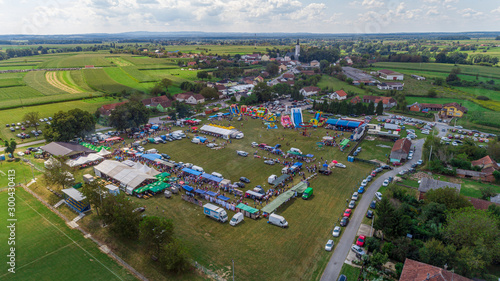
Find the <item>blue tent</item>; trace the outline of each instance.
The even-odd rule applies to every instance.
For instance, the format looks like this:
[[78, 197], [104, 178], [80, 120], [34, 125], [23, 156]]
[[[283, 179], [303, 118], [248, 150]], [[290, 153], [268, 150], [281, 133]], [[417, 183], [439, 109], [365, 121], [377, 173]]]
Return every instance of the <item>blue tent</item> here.
[[161, 155], [157, 154], [144, 154], [142, 155], [141, 156], [141, 157], [149, 160], [154, 161], [158, 159], [161, 159]]
[[326, 123], [330, 125], [336, 126], [340, 126], [350, 128], [356, 128], [360, 126], [362, 122], [351, 121], [347, 120], [339, 119], [328, 119]]
[[182, 171], [193, 175], [198, 176], [202, 174], [203, 173], [187, 168], [183, 168]]
[[203, 143], [205, 143], [207, 140], [207, 138], [199, 136], [194, 137], [198, 139]]
[[184, 185], [183, 188], [185, 190], [189, 192], [192, 192], [194, 189], [188, 185]]
[[303, 164], [299, 162], [297, 162], [293, 164], [293, 166], [302, 167]]
[[157, 125], [153, 125], [151, 128], [155, 130], [156, 130], [160, 127]]
[[199, 194], [205, 194], [206, 192], [205, 191], [200, 189], [195, 189], [197, 190], [193, 191]]
[[204, 173], [200, 176], [203, 178], [214, 181], [218, 183], [222, 181], [222, 178], [217, 177], [206, 173]]
[[229, 113], [224, 113], [223, 116], [227, 116], [231, 114]]
[[211, 115], [213, 116], [209, 116], [209, 118], [215, 118], [219, 116], [217, 115]]
[[217, 196], [217, 193], [210, 191], [206, 191], [206, 194], [210, 196], [215, 196], [213, 197]]
[[222, 195], [218, 196], [217, 198], [222, 200], [225, 201], [229, 200], [231, 198], [226, 197]]
[[306, 157], [307, 157], [311, 158], [315, 156], [311, 154], [307, 154]]

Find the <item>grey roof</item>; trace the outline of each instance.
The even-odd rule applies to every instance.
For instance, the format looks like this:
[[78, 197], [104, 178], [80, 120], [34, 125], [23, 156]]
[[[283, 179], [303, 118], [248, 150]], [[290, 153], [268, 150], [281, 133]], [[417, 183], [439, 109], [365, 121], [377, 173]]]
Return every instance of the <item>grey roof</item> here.
[[427, 192], [430, 190], [434, 190], [447, 187], [455, 188], [459, 192], [461, 188], [461, 184], [457, 184], [443, 181], [436, 180], [428, 178], [422, 178], [418, 190], [420, 192]]
[[500, 204], [500, 194], [498, 194], [495, 196], [490, 198], [490, 201], [494, 203]]
[[91, 153], [96, 152], [79, 144], [68, 143], [64, 142], [53, 142], [41, 147], [42, 150], [54, 155], [59, 156], [63, 156], [81, 153]]
[[486, 173], [481, 172], [477, 171], [467, 170], [460, 169], [456, 169], [457, 174], [459, 175], [463, 175], [473, 177], [481, 177], [486, 175]]
[[72, 187], [73, 188], [64, 189], [61, 191], [73, 199], [77, 201], [81, 201], [85, 199], [86, 198], [81, 192], [76, 189]]
[[94, 167], [95, 170], [100, 172], [118, 181], [124, 185], [130, 187], [134, 188], [138, 186], [146, 180], [151, 179], [155, 179], [154, 175], [159, 174], [157, 171], [144, 165], [137, 163], [134, 167], [130, 167], [120, 162], [112, 160], [106, 160]]
[[291, 175], [285, 174], [282, 175], [276, 179], [270, 184], [274, 185], [278, 185], [281, 184], [281, 183], [291, 177], [289, 176]]

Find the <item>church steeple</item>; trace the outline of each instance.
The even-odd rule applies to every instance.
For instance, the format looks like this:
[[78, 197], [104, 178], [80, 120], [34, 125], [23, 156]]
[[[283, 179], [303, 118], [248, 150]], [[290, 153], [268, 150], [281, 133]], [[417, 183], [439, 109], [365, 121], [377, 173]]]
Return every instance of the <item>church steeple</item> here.
[[295, 51], [294, 58], [295, 60], [299, 60], [300, 52], [299, 38], [298, 40], [297, 38], [297, 43], [295, 47]]

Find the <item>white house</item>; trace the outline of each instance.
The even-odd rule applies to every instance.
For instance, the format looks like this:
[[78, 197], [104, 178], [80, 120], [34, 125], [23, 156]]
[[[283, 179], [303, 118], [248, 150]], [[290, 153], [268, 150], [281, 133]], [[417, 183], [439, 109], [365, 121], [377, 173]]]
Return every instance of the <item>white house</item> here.
[[345, 100], [347, 97], [347, 92], [346, 94], [344, 90], [341, 90], [337, 91], [329, 95], [329, 98], [333, 100], [334, 99], [341, 101], [341, 100]]
[[304, 96], [307, 97], [307, 96], [316, 95], [319, 93], [321, 89], [317, 87], [311, 86], [310, 86], [302, 88], [299, 92]]
[[194, 104], [206, 102], [203, 96], [199, 94], [195, 94], [191, 92], [187, 92], [185, 93], [178, 94], [174, 96], [174, 99], [180, 102], [184, 102], [188, 104]]
[[388, 80], [402, 80], [404, 79], [404, 75], [400, 73], [385, 69], [384, 69], [377, 71], [378, 76], [383, 79]]

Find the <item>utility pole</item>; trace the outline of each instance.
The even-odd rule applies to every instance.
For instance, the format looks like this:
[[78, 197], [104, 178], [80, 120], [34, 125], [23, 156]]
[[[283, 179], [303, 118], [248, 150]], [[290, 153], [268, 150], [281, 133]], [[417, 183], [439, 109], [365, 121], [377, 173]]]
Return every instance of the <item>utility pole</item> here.
[[232, 259], [233, 274], [233, 281], [235, 280], [234, 266], [234, 259]]
[[431, 160], [432, 149], [432, 145], [431, 145], [429, 157], [429, 162], [428, 160], [429, 164]]

